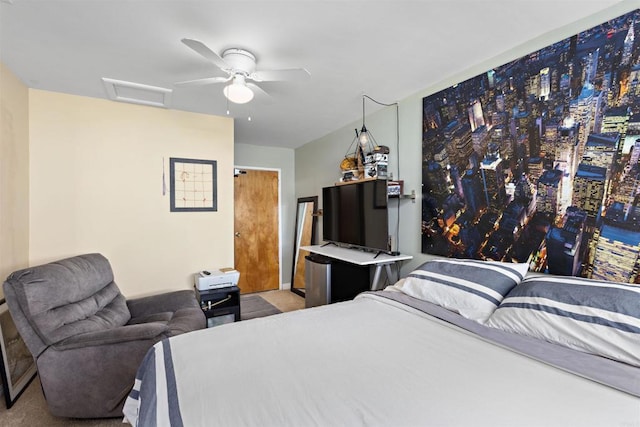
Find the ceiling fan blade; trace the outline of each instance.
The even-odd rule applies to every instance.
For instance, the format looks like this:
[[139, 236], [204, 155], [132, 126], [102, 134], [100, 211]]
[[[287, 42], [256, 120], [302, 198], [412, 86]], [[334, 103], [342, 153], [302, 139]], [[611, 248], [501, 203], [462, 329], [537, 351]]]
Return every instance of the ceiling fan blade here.
[[215, 77], [205, 78], [193, 80], [177, 82], [175, 85], [184, 86], [193, 85], [193, 86], [227, 82], [231, 80], [231, 76], [227, 77]]
[[300, 68], [294, 69], [268, 70], [260, 70], [253, 73], [248, 77], [258, 82], [279, 81], [294, 81], [303, 82], [308, 81], [311, 77], [310, 73], [306, 69]]
[[217, 54], [210, 49], [202, 42], [194, 39], [183, 38], [181, 41], [186, 45], [199, 54], [205, 58], [212, 62], [218, 67], [222, 69], [229, 68], [229, 65]]
[[270, 95], [259, 86], [257, 84], [249, 82], [245, 84], [253, 91], [255, 95], [264, 99], [272, 100], [270, 99], [272, 99], [271, 95]]

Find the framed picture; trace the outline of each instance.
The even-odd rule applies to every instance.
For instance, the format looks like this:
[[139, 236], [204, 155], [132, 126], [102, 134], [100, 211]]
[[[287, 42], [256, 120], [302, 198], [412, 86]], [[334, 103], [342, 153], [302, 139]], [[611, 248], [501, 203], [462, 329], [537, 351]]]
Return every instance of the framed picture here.
[[217, 162], [213, 160], [204, 160], [177, 158], [170, 158], [170, 212], [217, 211]]
[[18, 332], [9, 312], [8, 307], [4, 299], [0, 299], [0, 372], [7, 409], [11, 407], [33, 379], [36, 373], [36, 367], [32, 356]]
[[389, 181], [387, 182], [388, 194], [389, 197], [400, 197], [403, 193], [403, 182], [404, 181], [401, 180], [397, 181]]

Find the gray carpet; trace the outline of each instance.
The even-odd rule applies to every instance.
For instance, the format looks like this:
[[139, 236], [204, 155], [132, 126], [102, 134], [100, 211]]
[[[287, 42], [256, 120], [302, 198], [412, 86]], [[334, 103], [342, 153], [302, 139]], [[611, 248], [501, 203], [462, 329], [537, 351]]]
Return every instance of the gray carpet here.
[[281, 311], [257, 294], [248, 294], [246, 295], [241, 295], [240, 300], [241, 320], [245, 320], [267, 316], [281, 313]]
[[[7, 410], [4, 403], [0, 403], [0, 426], [15, 427], [38, 427], [42, 426], [51, 427], [127, 427], [131, 425], [122, 423], [122, 417], [107, 419], [76, 419], [55, 417], [49, 413], [43, 395], [38, 376], [26, 389], [22, 395], [16, 402], [11, 409]], [[4, 396], [1, 401], [4, 402]]]

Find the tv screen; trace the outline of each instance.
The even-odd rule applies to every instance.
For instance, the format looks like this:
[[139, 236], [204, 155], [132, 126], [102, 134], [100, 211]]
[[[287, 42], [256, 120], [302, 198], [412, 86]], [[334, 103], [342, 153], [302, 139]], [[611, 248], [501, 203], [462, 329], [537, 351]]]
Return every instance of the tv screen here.
[[330, 242], [380, 251], [389, 251], [388, 234], [387, 186], [386, 180], [369, 180], [323, 188], [323, 240]]

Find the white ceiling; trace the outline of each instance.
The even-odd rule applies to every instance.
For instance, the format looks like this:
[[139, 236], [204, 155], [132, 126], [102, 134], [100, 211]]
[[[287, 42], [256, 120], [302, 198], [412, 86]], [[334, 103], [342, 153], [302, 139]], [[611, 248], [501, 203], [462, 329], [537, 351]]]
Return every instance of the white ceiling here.
[[[245, 48], [256, 55], [259, 69], [306, 68], [312, 76], [308, 83], [263, 83], [262, 87], [272, 95], [270, 100], [257, 99], [243, 106], [230, 104], [230, 114], [235, 118], [235, 142], [240, 143], [295, 148], [359, 119], [362, 111], [362, 93], [386, 103], [399, 101], [470, 67], [547, 32], [603, 10], [620, 0], [527, 0], [486, 1], [482, 0], [308, 1], [104, 0], [0, 0], [0, 60], [29, 87], [99, 98], [107, 98], [102, 77], [174, 89], [169, 108], [224, 116], [228, 107], [220, 85], [176, 88], [175, 82], [218, 75], [216, 67], [180, 42], [182, 38], [199, 39], [217, 53], [231, 47]], [[368, 102], [367, 112], [374, 111], [376, 106]]]

